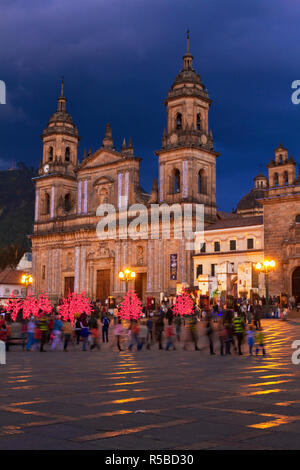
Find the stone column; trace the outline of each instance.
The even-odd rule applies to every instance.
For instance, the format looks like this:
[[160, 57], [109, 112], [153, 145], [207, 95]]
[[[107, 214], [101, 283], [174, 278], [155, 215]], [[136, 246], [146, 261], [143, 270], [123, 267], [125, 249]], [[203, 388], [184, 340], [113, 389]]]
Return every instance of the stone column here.
[[121, 206], [122, 189], [122, 173], [119, 173], [118, 176], [118, 208], [122, 207]]
[[87, 289], [86, 270], [86, 246], [82, 246], [81, 248], [81, 252], [80, 271], [80, 291], [85, 291], [85, 293]]
[[79, 181], [78, 184], [78, 214], [82, 213], [81, 212], [82, 193], [82, 181]]
[[159, 200], [161, 203], [164, 199], [164, 165], [162, 164], [160, 164], [159, 169]]
[[35, 207], [35, 221], [37, 221], [39, 217], [39, 189], [36, 189]]
[[52, 249], [50, 248], [48, 249], [47, 270], [47, 293], [50, 294], [52, 293]]
[[182, 163], [182, 198], [187, 198], [188, 196], [188, 167], [187, 162], [185, 159]]
[[150, 292], [153, 290], [153, 250], [152, 239], [148, 240], [148, 247], [147, 252], [148, 250], [147, 257], [147, 291]]
[[85, 214], [87, 213], [88, 209], [88, 181], [86, 180], [84, 180], [84, 197], [83, 206], [84, 204], [83, 210]]
[[52, 186], [51, 191], [51, 207], [50, 214], [51, 218], [54, 218], [54, 214], [55, 200], [55, 188], [56, 187]]
[[79, 288], [79, 284], [80, 270], [79, 272], [80, 266], [80, 246], [76, 246], [75, 249], [75, 272], [74, 287], [74, 291], [77, 292], [78, 292]]
[[121, 291], [120, 290], [120, 283], [121, 281], [119, 280], [118, 273], [119, 273], [121, 268], [120, 263], [120, 242], [118, 239], [115, 244], [115, 273], [114, 282], [113, 284], [115, 288], [113, 289], [117, 292]]
[[125, 201], [125, 205], [126, 209], [128, 207], [129, 193], [129, 174], [128, 170], [125, 174], [125, 182], [124, 187], [125, 185], [124, 191]]

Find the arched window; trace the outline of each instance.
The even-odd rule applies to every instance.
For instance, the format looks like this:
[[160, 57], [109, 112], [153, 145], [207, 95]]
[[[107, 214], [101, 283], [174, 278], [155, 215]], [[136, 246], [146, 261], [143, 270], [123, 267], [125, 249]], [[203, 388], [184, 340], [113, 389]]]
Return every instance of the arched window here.
[[71, 196], [69, 193], [65, 195], [64, 200], [64, 208], [66, 212], [69, 212], [71, 209]]
[[284, 184], [287, 185], [289, 184], [288, 172], [286, 170], [284, 173]]
[[279, 156], [279, 162], [282, 163], [283, 161], [283, 157], [281, 153]]
[[198, 193], [201, 194], [207, 194], [207, 179], [205, 171], [203, 169], [198, 172]]
[[50, 147], [48, 153], [48, 157], [49, 161], [52, 161], [53, 159], [53, 147]]
[[278, 173], [275, 173], [274, 176], [274, 186], [278, 186], [279, 182], [278, 177]]
[[176, 129], [182, 129], [182, 117], [181, 113], [178, 113], [176, 117]]
[[65, 161], [70, 161], [70, 148], [68, 147], [66, 147], [65, 152]]
[[46, 215], [50, 214], [50, 196], [47, 192], [45, 195], [45, 211]]
[[199, 112], [197, 115], [196, 125], [196, 129], [198, 130], [201, 130], [201, 116]]
[[297, 216], [296, 214], [295, 221], [296, 223], [300, 223], [300, 214], [298, 214]]
[[180, 193], [181, 189], [180, 188], [180, 171], [177, 169], [175, 169], [174, 172], [174, 177], [173, 181], [174, 185], [173, 187], [174, 191], [174, 194]]

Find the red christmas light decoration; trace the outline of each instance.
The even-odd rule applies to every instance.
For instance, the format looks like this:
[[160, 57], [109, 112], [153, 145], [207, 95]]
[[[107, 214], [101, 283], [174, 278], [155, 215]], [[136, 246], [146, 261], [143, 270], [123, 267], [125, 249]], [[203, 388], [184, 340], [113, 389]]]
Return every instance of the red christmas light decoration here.
[[23, 313], [23, 317], [24, 319], [28, 318], [32, 315], [38, 318], [39, 317], [45, 315], [49, 315], [52, 311], [53, 307], [48, 297], [44, 292], [38, 297], [33, 296], [35, 295], [30, 294], [24, 299], [22, 303]]
[[118, 315], [119, 316], [124, 320], [138, 320], [142, 315], [142, 306], [141, 302], [136, 293], [133, 289], [129, 289], [124, 298], [119, 310]]
[[22, 299], [16, 299], [13, 292], [12, 298], [8, 299], [6, 304], [4, 306], [5, 311], [11, 315], [11, 319], [14, 321], [16, 321], [17, 316], [19, 312], [22, 308]]
[[183, 290], [179, 295], [177, 295], [175, 303], [172, 309], [174, 314], [182, 316], [187, 315], [192, 315], [194, 311], [194, 303], [193, 301], [187, 292]]
[[84, 313], [87, 315], [91, 315], [92, 307], [90, 299], [86, 296], [84, 291], [80, 294], [75, 292], [71, 293], [70, 290], [67, 298], [63, 298], [62, 303], [59, 307], [59, 312], [62, 317], [65, 321], [70, 320], [73, 326], [74, 322], [75, 314], [80, 314]]

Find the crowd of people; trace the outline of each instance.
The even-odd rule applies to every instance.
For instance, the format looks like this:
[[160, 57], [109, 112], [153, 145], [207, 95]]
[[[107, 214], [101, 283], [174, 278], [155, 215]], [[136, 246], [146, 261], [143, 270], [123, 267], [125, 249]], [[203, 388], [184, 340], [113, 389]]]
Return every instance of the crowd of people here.
[[[246, 341], [248, 354], [252, 356], [254, 348], [257, 355], [261, 349], [265, 356], [265, 336], [260, 320], [264, 316], [262, 303], [258, 302], [253, 304], [245, 301], [229, 307], [225, 305], [221, 307], [217, 304], [205, 309], [195, 305], [192, 314], [184, 316], [174, 315], [172, 308], [161, 305], [154, 311], [147, 311], [144, 307], [142, 317], [138, 320], [122, 320], [118, 315], [118, 307], [111, 313], [105, 306], [101, 309], [96, 306], [89, 317], [85, 313], [76, 315], [73, 323], [62, 319], [56, 310], [50, 315], [43, 315], [12, 322], [7, 314], [1, 314], [0, 319], [0, 340], [5, 342], [7, 351], [19, 343], [25, 352], [37, 350], [41, 352], [59, 350], [67, 352], [70, 347], [84, 351], [101, 349], [101, 344], [110, 343], [112, 347], [119, 351], [127, 349], [130, 351], [156, 348], [168, 351], [180, 348], [184, 350], [192, 348], [199, 351], [208, 346], [210, 354], [215, 355], [217, 350], [221, 355], [228, 355], [236, 353], [242, 356]], [[272, 317], [283, 319], [287, 309], [282, 309], [278, 307], [272, 309]], [[201, 348], [199, 345], [202, 335]]]

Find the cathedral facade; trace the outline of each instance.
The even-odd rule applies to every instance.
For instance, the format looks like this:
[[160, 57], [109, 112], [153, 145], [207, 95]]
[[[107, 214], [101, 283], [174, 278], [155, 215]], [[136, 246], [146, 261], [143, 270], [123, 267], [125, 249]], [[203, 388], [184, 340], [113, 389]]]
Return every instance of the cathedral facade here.
[[[66, 100], [62, 86], [57, 108], [42, 134], [43, 155], [39, 170], [39, 176], [35, 178], [36, 192], [34, 230], [32, 236], [32, 256], [35, 293], [45, 292], [55, 301], [72, 291], [85, 291], [91, 298], [105, 302], [110, 295], [119, 300], [124, 296], [125, 286], [118, 276], [119, 271], [128, 268], [136, 272], [136, 279], [130, 283], [142, 300], [174, 296], [180, 286], [197, 287], [204, 294], [219, 287], [236, 295], [254, 292], [265, 295], [265, 278], [255, 274], [255, 264], [266, 259], [274, 259], [277, 267], [269, 273], [270, 295], [278, 295], [282, 292], [300, 297], [300, 179], [296, 172], [296, 164], [281, 143], [275, 151], [275, 156], [268, 165], [268, 175], [259, 174], [254, 180], [254, 188], [240, 200], [233, 214], [217, 211], [216, 200], [216, 161], [219, 154], [214, 149], [212, 134], [209, 125], [209, 112], [211, 101], [199, 74], [195, 72], [188, 39], [182, 69], [177, 75], [166, 97], [167, 126], [163, 133], [161, 149], [156, 153], [158, 160], [158, 181], [154, 180], [151, 194], [145, 193], [140, 184], [140, 158], [135, 155], [131, 139], [116, 151], [110, 126], [106, 125], [104, 138], [99, 149], [86, 155], [79, 161], [77, 153], [79, 138], [78, 130], [66, 108]], [[125, 206], [143, 205], [150, 214], [151, 205], [201, 205], [204, 209], [204, 239], [202, 234], [194, 251], [186, 249], [185, 234], [177, 238], [172, 220], [170, 237], [166, 239], [161, 235], [165, 230], [164, 221], [160, 217], [157, 227], [158, 237], [123, 237], [117, 232], [116, 236], [100, 240], [96, 230], [99, 220], [98, 206], [111, 203], [119, 217], [125, 200]]]
[[[163, 133], [161, 149], [156, 152], [158, 159], [158, 183], [154, 180], [151, 194], [147, 194], [141, 187], [139, 173], [141, 159], [135, 155], [131, 139], [127, 146], [125, 139], [120, 150], [115, 149], [110, 125], [107, 124], [102, 145], [96, 152], [90, 153], [79, 162], [77, 150], [80, 137], [72, 118], [67, 111], [63, 85], [58, 100], [57, 110], [50, 118], [48, 125], [42, 133], [43, 155], [39, 170], [39, 176], [35, 178], [36, 192], [34, 230], [32, 236], [33, 270], [35, 293], [46, 292], [53, 299], [58, 299], [71, 291], [84, 291], [92, 298], [104, 302], [110, 294], [117, 299], [123, 297], [126, 287], [118, 277], [119, 271], [128, 267], [136, 272], [136, 279], [130, 282], [142, 299], [175, 295], [178, 284], [189, 286], [194, 284], [192, 251], [185, 249], [186, 240], [176, 238], [172, 226], [170, 238], [122, 239], [118, 236], [99, 241], [96, 230], [99, 219], [97, 209], [100, 204], [113, 204], [118, 215], [122, 200], [126, 205], [141, 204], [150, 209], [150, 204], [203, 204], [205, 224], [215, 223], [217, 217], [216, 196], [216, 160], [218, 153], [214, 151], [212, 134], [209, 128], [209, 110], [211, 101], [199, 74], [193, 69], [193, 57], [189, 50], [189, 37], [186, 52], [183, 58], [183, 67], [176, 77], [165, 101], [167, 113], [167, 128]], [[159, 220], [159, 234], [164, 230], [163, 222]]]

